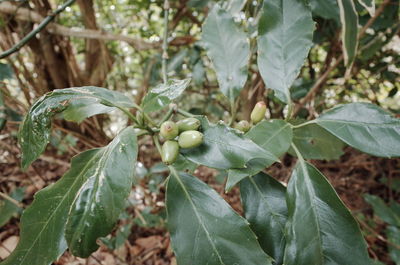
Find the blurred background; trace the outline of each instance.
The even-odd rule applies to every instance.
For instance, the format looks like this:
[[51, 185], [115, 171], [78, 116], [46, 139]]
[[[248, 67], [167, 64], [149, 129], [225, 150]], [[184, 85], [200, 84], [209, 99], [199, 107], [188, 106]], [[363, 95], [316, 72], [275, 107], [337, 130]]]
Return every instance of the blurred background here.
[[[93, 117], [79, 124], [55, 120], [50, 144], [45, 154], [23, 173], [20, 168], [20, 152], [17, 142], [18, 128], [26, 112], [37, 99], [51, 90], [86, 85], [99, 86], [124, 93], [139, 103], [147, 91], [162, 82], [161, 67], [164, 1], [156, 0], [79, 0], [69, 6], [51, 23], [16, 53], [0, 60], [0, 260], [5, 259], [15, 247], [19, 237], [19, 215], [32, 201], [35, 192], [58, 180], [68, 168], [71, 157], [85, 150], [106, 145], [118, 131], [129, 123], [121, 112]], [[291, 89], [298, 116], [304, 119], [316, 118], [322, 111], [341, 103], [356, 102], [373, 102], [400, 117], [400, 25], [398, 0], [375, 0], [376, 12], [368, 12], [360, 2], [354, 1], [359, 17], [359, 45], [356, 59], [350, 73], [345, 77], [346, 69], [342, 61], [341, 24], [336, 0], [309, 0], [316, 26], [312, 48], [299, 76]], [[201, 29], [210, 7], [215, 2], [230, 6], [236, 23], [247, 32], [252, 50], [248, 80], [240, 96], [238, 118], [247, 120], [254, 105], [259, 99], [267, 102], [269, 118], [283, 118], [285, 107], [264, 84], [257, 67], [256, 44], [257, 26], [262, 0], [234, 0], [224, 1], [202, 0], [170, 0], [168, 61], [167, 68], [169, 78], [192, 78], [191, 85], [178, 102], [180, 107], [196, 114], [207, 114], [213, 121], [228, 120], [230, 103], [220, 92], [214, 71], [201, 42]], [[330, 139], [318, 127], [306, 126], [311, 128], [295, 135], [296, 141], [309, 151], [306, 155], [330, 180], [345, 203], [357, 218], [369, 245], [369, 254], [379, 264], [400, 265], [400, 159], [383, 159], [360, 153], [334, 138]], [[165, 228], [164, 191], [163, 182], [167, 173], [149, 137], [140, 139], [141, 146], [133, 188], [126, 209], [112, 235], [102, 239], [102, 247], [87, 260], [76, 258], [66, 252], [55, 264], [176, 264]], [[6, 1], [0, 0], [0, 51], [8, 50], [36, 27], [43, 19], [65, 2], [56, 0]], [[194, 173], [216, 189], [237, 211], [242, 212], [237, 188], [226, 194], [222, 190], [226, 173], [201, 167]], [[282, 158], [283, 163], [274, 165], [267, 171], [283, 182], [287, 181], [296, 160], [289, 154]]]

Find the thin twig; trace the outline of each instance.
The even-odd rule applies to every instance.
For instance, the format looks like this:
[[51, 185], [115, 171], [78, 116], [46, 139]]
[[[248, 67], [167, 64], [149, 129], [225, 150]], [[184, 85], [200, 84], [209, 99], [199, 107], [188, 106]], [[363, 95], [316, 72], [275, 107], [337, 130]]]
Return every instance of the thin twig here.
[[162, 51], [163, 49], [162, 56], [162, 71], [163, 81], [165, 85], [167, 82], [167, 67], [168, 51], [167, 53], [168, 45], [168, 23], [169, 9], [170, 7], [169, 2], [170, 1], [166, 0], [164, 2], [164, 27], [163, 40]]
[[0, 59], [2, 59], [18, 51], [19, 50], [37, 34], [47, 26], [51, 21], [55, 19], [56, 16], [60, 13], [67, 7], [76, 1], [74, 0], [69, 0], [61, 6], [51, 14], [46, 17], [38, 26], [38, 27], [34, 29], [23, 38], [16, 44], [14, 46], [0, 54]]

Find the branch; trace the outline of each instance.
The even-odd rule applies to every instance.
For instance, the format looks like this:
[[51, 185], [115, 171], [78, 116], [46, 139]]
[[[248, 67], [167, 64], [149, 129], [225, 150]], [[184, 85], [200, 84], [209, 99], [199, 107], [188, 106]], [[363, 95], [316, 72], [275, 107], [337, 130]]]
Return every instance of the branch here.
[[[298, 105], [296, 107], [294, 113], [294, 115], [296, 115], [302, 106], [313, 98], [316, 93], [321, 86], [326, 82], [328, 78], [330, 73], [342, 62], [344, 58], [343, 54], [341, 54], [335, 61], [319, 78], [314, 84], [311, 88], [307, 95], [304, 98], [300, 100]], [[369, 19], [369, 20], [363, 27], [360, 31], [358, 35], [358, 39], [361, 39], [364, 35], [366, 31], [375, 21], [382, 13], [387, 5], [389, 4], [391, 0], [385, 0], [381, 5], [376, 11], [374, 16]]]
[[[132, 46], [135, 50], [139, 51], [153, 49], [157, 49], [161, 47], [162, 43], [158, 42], [150, 43], [152, 42], [147, 42], [141, 39], [129, 37], [129, 36], [110, 33], [105, 32], [98, 30], [74, 28], [70, 28], [54, 23], [50, 23], [46, 28], [47, 32], [54, 34], [69, 37], [76, 37], [80, 38], [104, 40], [113, 41], [122, 41], [127, 43]], [[15, 15], [15, 20], [25, 21], [29, 21], [39, 23], [43, 20], [43, 17], [37, 13], [26, 8], [20, 8], [8, 2], [2, 2], [0, 5], [0, 13]], [[178, 37], [172, 40], [169, 44], [175, 46], [187, 45], [192, 43], [197, 40], [193, 37], [189, 36], [183, 37]]]
[[55, 19], [56, 16], [60, 13], [67, 7], [76, 1], [74, 0], [69, 0], [66, 2], [51, 14], [46, 17], [38, 26], [36, 29], [34, 29], [11, 48], [0, 54], [0, 59], [2, 59], [16, 52], [21, 49], [24, 45], [38, 33], [46, 27], [51, 21]]

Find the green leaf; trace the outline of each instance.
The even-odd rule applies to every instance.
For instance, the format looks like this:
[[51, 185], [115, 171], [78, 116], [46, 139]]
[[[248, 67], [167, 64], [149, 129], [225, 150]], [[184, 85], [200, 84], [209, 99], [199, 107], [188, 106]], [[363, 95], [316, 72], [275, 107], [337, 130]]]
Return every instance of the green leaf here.
[[[338, 159], [344, 154], [343, 149], [345, 145], [342, 141], [333, 135], [323, 128], [315, 124], [310, 124], [294, 130], [293, 142], [297, 147], [304, 158], [308, 159], [331, 160]], [[295, 155], [294, 151], [290, 150], [291, 155]]]
[[[78, 155], [72, 159], [71, 169], [56, 183], [45, 188], [35, 194], [33, 203], [24, 211], [21, 220], [21, 225], [20, 240], [16, 248], [13, 252], [1, 265], [48, 265], [59, 257], [67, 248], [67, 243], [64, 236], [64, 232], [70, 208], [76, 196], [82, 193], [81, 189], [90, 178], [97, 174], [105, 174], [110, 172], [119, 174], [119, 168], [127, 169], [127, 164], [134, 160], [135, 153], [131, 153], [127, 154], [126, 151], [136, 149], [136, 138], [132, 128], [130, 127], [120, 133], [108, 146], [101, 148], [89, 150]], [[119, 181], [119, 175], [112, 176]], [[92, 230], [95, 229], [102, 227], [91, 227]], [[84, 232], [90, 234], [90, 229]], [[106, 218], [103, 215], [97, 218]], [[106, 223], [108, 219], [101, 220]], [[134, 162], [129, 165], [134, 167]], [[88, 242], [80, 242], [85, 245]]]
[[370, 264], [366, 245], [358, 225], [333, 188], [322, 174], [314, 167], [310, 164], [306, 163], [303, 159], [299, 159], [290, 179], [287, 190], [287, 201], [289, 217], [287, 225], [287, 241], [285, 253], [284, 264], [288, 265], [311, 264], [316, 265], [339, 264], [366, 265]]
[[[22, 211], [22, 209], [15, 204], [7, 200], [0, 200], [0, 228], [6, 224], [10, 219], [18, 213]], [[25, 192], [25, 188], [17, 188], [11, 192], [10, 197], [14, 199], [19, 202], [21, 202], [24, 196]]]
[[280, 183], [272, 177], [264, 173], [260, 173], [255, 176], [244, 179], [240, 184], [240, 192], [246, 219], [250, 222], [250, 226], [257, 236], [263, 250], [275, 260], [275, 265], [281, 265], [283, 261], [283, 257], [285, 245], [285, 226], [287, 219], [287, 208], [285, 198], [286, 192], [286, 188]]
[[[247, 138], [251, 140], [268, 152], [269, 152], [278, 157], [282, 156], [289, 148], [292, 140], [292, 130], [290, 124], [289, 124], [282, 120], [272, 120], [268, 121], [262, 121], [252, 128], [245, 136]], [[228, 178], [226, 184], [225, 190], [228, 191], [240, 181], [248, 176], [253, 176], [265, 168], [271, 165], [274, 161], [270, 159], [258, 159], [251, 159], [246, 165], [246, 168], [236, 169], [230, 169], [228, 172]]]
[[261, 158], [271, 162], [271, 164], [279, 159], [270, 152], [260, 147], [252, 141], [246, 138], [236, 130], [229, 127], [222, 123], [214, 124], [210, 124], [206, 118], [198, 117], [201, 121], [202, 131], [204, 135], [203, 143], [198, 147], [187, 149], [181, 149], [181, 152], [186, 158], [195, 163], [218, 169], [224, 169], [241, 168], [245, 167], [246, 163], [251, 160], [257, 158]]
[[190, 84], [190, 79], [179, 80], [171, 79], [165, 84], [161, 84], [151, 90], [144, 98], [142, 102], [142, 107], [145, 112], [152, 112], [157, 111], [163, 108], [169, 104], [175, 99], [179, 97]]
[[117, 139], [112, 142], [97, 156], [91, 161], [96, 164], [83, 174], [85, 180], [75, 197], [69, 213], [65, 230], [65, 235], [70, 251], [76, 256], [83, 257], [87, 257], [99, 247], [96, 243], [97, 238], [105, 236], [111, 232], [119, 216], [124, 209], [125, 201], [129, 194], [131, 189], [138, 149], [135, 133], [133, 128], [129, 127], [122, 132]]
[[65, 112], [67, 120], [79, 122], [90, 116], [107, 112], [117, 108], [129, 108], [137, 106], [127, 97], [118, 92], [98, 87], [89, 86], [87, 87], [80, 87], [54, 90], [48, 93], [35, 102], [25, 117], [19, 133], [19, 141], [22, 151], [22, 168], [25, 169], [44, 151], [49, 141], [51, 128], [51, 120], [54, 115]]
[[396, 264], [396, 265], [400, 265], [400, 250], [394, 246], [392, 245], [400, 246], [400, 227], [390, 226], [388, 226], [386, 230], [386, 233], [388, 241], [391, 242], [392, 244], [389, 244], [388, 243], [389, 255], [391, 258]]
[[340, 13], [340, 18], [342, 26], [342, 41], [345, 64], [350, 68], [353, 63], [356, 56], [358, 44], [358, 15], [353, 0], [337, 0], [338, 2]]
[[246, 82], [248, 74], [247, 68], [250, 55], [250, 47], [246, 35], [235, 23], [230, 13], [224, 10], [216, 3], [214, 7], [210, 12], [203, 26], [202, 40], [208, 56], [212, 61], [217, 75], [219, 85], [222, 93], [232, 101], [237, 97], [244, 86]]
[[359, 3], [366, 8], [372, 18], [375, 14], [375, 0], [358, 0]]
[[394, 117], [389, 113], [375, 105], [368, 103], [349, 103], [351, 104], [340, 105], [324, 113], [317, 118], [315, 122], [349, 145], [366, 153], [377, 156], [386, 157], [396, 157], [400, 156], [400, 119]]
[[0, 81], [7, 79], [8, 79], [12, 78], [13, 74], [13, 72], [10, 66], [7, 64], [0, 63]]
[[264, 149], [272, 153], [277, 157], [281, 156], [289, 149], [293, 136], [292, 129], [290, 124], [282, 120], [270, 120], [266, 121], [262, 121], [255, 126], [247, 133], [246, 133], [245, 137], [251, 140], [260, 146]]
[[229, 12], [233, 15], [235, 15], [239, 13], [243, 8], [245, 5], [247, 1], [248, 0], [229, 0], [227, 3], [227, 8]]
[[283, 102], [286, 103], [290, 102], [290, 88], [297, 77], [312, 45], [312, 40], [314, 28], [314, 24], [311, 11], [304, 0], [269, 0], [264, 2], [263, 7], [263, 12], [259, 24], [259, 34], [257, 42], [258, 48], [258, 66], [262, 77], [267, 87], [275, 91], [275, 96]]
[[326, 19], [332, 19], [339, 23], [340, 21], [339, 7], [338, 6], [337, 0], [322, 0], [324, 1], [318, 0], [310, 0], [310, 6], [314, 14]]
[[395, 226], [399, 226], [400, 228], [400, 216], [398, 215], [388, 206], [386, 204], [381, 198], [373, 195], [368, 194], [364, 194], [364, 199], [373, 207], [374, 213], [374, 214], [387, 223]]
[[172, 245], [177, 258], [178, 264], [205, 265], [203, 264], [216, 265], [230, 265], [235, 264], [258, 265], [264, 265], [271, 264], [271, 258], [264, 253], [257, 241], [256, 237], [249, 227], [248, 222], [236, 213], [216, 192], [203, 182], [192, 176], [182, 173], [178, 174], [175, 169], [171, 168], [171, 174], [167, 185], [166, 204], [168, 219], [168, 228], [171, 235]]

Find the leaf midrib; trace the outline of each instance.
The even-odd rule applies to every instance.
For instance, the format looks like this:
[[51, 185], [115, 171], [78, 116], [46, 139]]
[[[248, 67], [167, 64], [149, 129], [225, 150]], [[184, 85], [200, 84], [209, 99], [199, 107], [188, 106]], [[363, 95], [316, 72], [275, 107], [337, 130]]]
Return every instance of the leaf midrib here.
[[[63, 197], [59, 204], [58, 205], [48, 219], [48, 220], [45, 224], [42, 229], [38, 234], [38, 235], [32, 244], [30, 248], [28, 248], [24, 255], [22, 260], [21, 261], [21, 265], [25, 259], [26, 259], [27, 255], [31, 251], [33, 247], [36, 243], [38, 239], [53, 217], [55, 213], [62, 204], [69, 194], [69, 192], [67, 192]], [[71, 186], [74, 186], [79, 178], [82, 176], [83, 172], [86, 172], [87, 168], [90, 166], [93, 161], [97, 156], [99, 152], [98, 152], [90, 159], [83, 169], [80, 174], [76, 177]], [[71, 188], [70, 191], [72, 190]]]
[[197, 218], [199, 223], [203, 229], [205, 233], [207, 238], [211, 245], [219, 260], [222, 265], [226, 265], [223, 261], [221, 256], [213, 241], [212, 240], [210, 235], [203, 222], [202, 218], [201, 218], [199, 213], [190, 195], [177, 172], [174, 170], [173, 169], [173, 174], [176, 178], [179, 184], [182, 188], [185, 194], [185, 195], [190, 203]]
[[320, 225], [319, 219], [319, 215], [317, 209], [315, 205], [314, 197], [316, 197], [314, 189], [310, 181], [310, 179], [307, 168], [306, 167], [305, 161], [301, 158], [299, 161], [304, 177], [304, 178], [307, 188], [310, 192], [312, 196], [308, 196], [310, 197], [311, 207], [311, 209], [313, 209], [316, 224], [317, 228], [317, 235], [320, 243], [320, 247], [319, 248], [321, 256], [322, 261], [322, 265], [324, 261], [324, 255], [322, 247], [322, 239]]

